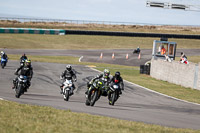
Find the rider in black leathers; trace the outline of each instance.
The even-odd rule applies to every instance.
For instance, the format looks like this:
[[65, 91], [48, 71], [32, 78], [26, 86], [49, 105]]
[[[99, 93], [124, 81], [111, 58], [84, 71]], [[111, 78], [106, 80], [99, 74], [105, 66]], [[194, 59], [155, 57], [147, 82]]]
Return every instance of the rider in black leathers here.
[[28, 59], [25, 53], [20, 57], [20, 60], [27, 60]]
[[[25, 63], [25, 65], [23, 66], [21, 66], [16, 70], [15, 75], [18, 75], [19, 70], [20, 71], [19, 75], [27, 76], [27, 80], [28, 78], [27, 83], [27, 90], [30, 86], [31, 84], [30, 80], [31, 81], [33, 74], [33, 69], [31, 65], [31, 61], [30, 60], [26, 60]], [[13, 89], [17, 86], [16, 85], [18, 77], [16, 77], [13, 81], [13, 86], [14, 84]], [[26, 89], [25, 91], [27, 91]]]
[[[63, 79], [62, 85], [60, 86], [61, 90], [60, 94], [61, 93], [62, 95], [63, 91], [62, 89], [64, 84], [63, 84], [65, 81], [65, 79], [75, 81], [76, 83], [77, 78], [76, 80], [76, 75], [74, 71], [72, 69], [71, 65], [67, 65], [66, 68], [66, 70], [61, 74], [60, 78]], [[75, 89], [75, 85], [74, 84], [72, 85], [73, 89]], [[72, 90], [72, 94], [73, 96], [73, 92]]]
[[[94, 78], [88, 83], [87, 84], [87, 88], [88, 88], [92, 85], [95, 80], [98, 79], [102, 80], [104, 83], [104, 85], [105, 89], [102, 93], [103, 96], [107, 96], [107, 90], [108, 90], [110, 85], [111, 79], [109, 76], [110, 75], [110, 71], [107, 69], [105, 69], [103, 74], [100, 74], [98, 75]], [[85, 93], [86, 95], [88, 93], [88, 89], [87, 89]]]
[[20, 58], [20, 65], [24, 66], [22, 65], [24, 65], [26, 60], [28, 59], [26, 55], [25, 56], [25, 52]]
[[115, 74], [115, 76], [113, 76], [111, 80], [111, 84], [115, 84], [115, 83], [119, 84], [120, 87], [120, 92], [118, 93], [122, 94], [122, 91], [121, 90], [124, 90], [124, 86], [123, 79], [120, 75], [120, 72], [117, 71]]

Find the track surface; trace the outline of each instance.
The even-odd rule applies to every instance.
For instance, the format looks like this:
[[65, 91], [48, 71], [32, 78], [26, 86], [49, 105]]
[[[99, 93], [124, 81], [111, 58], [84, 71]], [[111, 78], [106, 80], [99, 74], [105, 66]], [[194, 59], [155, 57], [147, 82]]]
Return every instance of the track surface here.
[[152, 124], [156, 124], [171, 127], [183, 128], [200, 129], [200, 105], [191, 104], [189, 103], [183, 102], [151, 92], [131, 84], [125, 82], [125, 90], [114, 106], [110, 106], [106, 97], [101, 97], [96, 103], [94, 107], [90, 107], [85, 105], [85, 97], [84, 93], [86, 89], [86, 83], [92, 76], [96, 76], [99, 72], [94, 71], [87, 67], [83, 66], [73, 66], [77, 73], [78, 80], [75, 84], [76, 88], [75, 93], [69, 100], [68, 102], [64, 101], [63, 97], [60, 93], [59, 85], [61, 84], [59, 77], [61, 73], [65, 68], [64, 64], [45, 63], [35, 62], [32, 63], [34, 70], [34, 76], [32, 80], [32, 84], [28, 92], [21, 96], [19, 99], [15, 98], [15, 92], [11, 89], [12, 85], [12, 81], [15, 76], [13, 75], [15, 70], [19, 65], [19, 62], [15, 61], [9, 61], [8, 66], [4, 70], [0, 69], [0, 98], [21, 103], [34, 104], [34, 105], [51, 106], [60, 109], [69, 109], [75, 112], [81, 112], [112, 117], [128, 120], [134, 121], [138, 121]]
[[[25, 53], [28, 55], [37, 55], [56, 56], [74, 56], [79, 57], [83, 56], [82, 60], [80, 61], [90, 62], [107, 63], [112, 64], [116, 64], [132, 66], [137, 66], [144, 65], [147, 61], [151, 60], [152, 54], [152, 49], [142, 49], [141, 52], [141, 59], [138, 59], [138, 54], [133, 54], [132, 52], [134, 51], [131, 49], [125, 49], [101, 50], [28, 50], [4, 49], [0, 49], [0, 50], [4, 50], [7, 54], [20, 54]], [[180, 57], [180, 53], [183, 52], [187, 55], [185, 56], [200, 56], [200, 49], [177, 49], [176, 55], [178, 59]], [[112, 59], [112, 55], [114, 52], [115, 58], [116, 59]], [[100, 57], [101, 53], [103, 54], [103, 58], [101, 60]], [[128, 54], [128, 59], [126, 59], [126, 55]]]

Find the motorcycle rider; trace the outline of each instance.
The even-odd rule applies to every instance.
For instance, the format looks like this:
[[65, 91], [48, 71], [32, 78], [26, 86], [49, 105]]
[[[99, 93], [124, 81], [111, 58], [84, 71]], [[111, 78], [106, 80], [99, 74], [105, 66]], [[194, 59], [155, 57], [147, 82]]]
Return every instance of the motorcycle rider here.
[[[1, 59], [4, 59], [8, 60], [7, 54], [3, 51], [1, 51]], [[6, 63], [7, 65], [7, 62]]]
[[96, 79], [100, 79], [100, 80], [104, 81], [105, 92], [104, 90], [102, 93], [103, 96], [107, 96], [107, 90], [109, 89], [110, 81], [111, 83], [111, 78], [109, 77], [110, 73], [111, 72], [107, 69], [104, 69], [104, 72], [103, 73], [98, 75], [90, 81], [87, 85], [88, 89], [86, 90], [85, 94], [88, 94], [88, 90], [89, 88], [93, 83]]
[[133, 51], [133, 55], [135, 53], [139, 54], [140, 52], [141, 51], [139, 46]]
[[[15, 75], [18, 75], [19, 70], [20, 72], [19, 76], [20, 75], [27, 76], [27, 90], [30, 86], [31, 84], [30, 80], [31, 81], [33, 74], [33, 69], [31, 65], [31, 60], [27, 60], [26, 59], [25, 64], [24, 66], [20, 66], [17, 70], [16, 68]], [[13, 90], [16, 86], [16, 82], [17, 84], [18, 77], [16, 77], [13, 81]], [[27, 91], [26, 89], [25, 92]]]
[[119, 94], [122, 94], [122, 91], [120, 90], [124, 90], [124, 86], [123, 79], [120, 75], [120, 73], [118, 70], [116, 73], [115, 71], [115, 75], [114, 75], [111, 80], [111, 84], [116, 84], [114, 83], [119, 84], [120, 88]]
[[1, 51], [1, 58], [7, 59], [8, 58], [6, 53], [3, 51]]
[[189, 64], [188, 59], [187, 61], [187, 57], [182, 51], [181, 53], [180, 62], [179, 60], [180, 63]]
[[20, 65], [24, 65], [25, 61], [28, 59], [25, 53], [20, 57]]
[[[63, 91], [63, 88], [64, 84], [63, 84], [65, 81], [65, 79], [75, 81], [76, 83], [77, 78], [76, 80], [76, 75], [74, 71], [72, 70], [72, 66], [71, 65], [67, 65], [66, 67], [66, 71], [65, 69], [64, 72], [63, 71], [60, 77], [62, 79], [63, 79], [62, 85], [60, 86], [61, 90], [60, 94], [61, 93], [62, 95]], [[72, 85], [73, 89], [71, 95], [73, 95], [73, 90], [75, 89], [75, 85], [73, 83]]]

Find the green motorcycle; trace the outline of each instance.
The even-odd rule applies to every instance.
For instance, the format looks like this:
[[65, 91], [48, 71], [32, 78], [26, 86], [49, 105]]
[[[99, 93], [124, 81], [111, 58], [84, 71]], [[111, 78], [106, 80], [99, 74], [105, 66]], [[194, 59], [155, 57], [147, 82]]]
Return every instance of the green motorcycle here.
[[88, 106], [94, 106], [95, 102], [99, 99], [102, 93], [102, 90], [104, 90], [104, 85], [103, 81], [99, 80], [95, 80], [89, 87], [87, 92], [86, 95], [86, 103], [84, 103]]

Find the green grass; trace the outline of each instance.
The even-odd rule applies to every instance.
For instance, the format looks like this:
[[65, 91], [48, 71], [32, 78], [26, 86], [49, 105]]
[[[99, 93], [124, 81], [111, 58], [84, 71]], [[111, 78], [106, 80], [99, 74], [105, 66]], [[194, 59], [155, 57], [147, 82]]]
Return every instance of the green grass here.
[[[0, 34], [0, 48], [19, 49], [134, 49], [138, 46], [140, 46], [142, 50], [143, 49], [152, 49], [153, 44], [153, 40], [159, 40], [159, 38], [149, 38], [129, 37], [125, 37], [103, 36], [98, 36], [76, 35], [67, 35], [63, 36], [55, 35], [48, 35], [26, 34]], [[169, 41], [174, 41], [178, 44], [177, 48], [188, 48], [192, 49], [193, 48], [197, 49], [196, 48], [200, 49], [200, 40], [190, 39], [169, 39]]]
[[200, 62], [200, 56], [188, 56], [188, 60], [189, 62], [198, 63]]
[[83, 113], [75, 113], [68, 110], [60, 110], [50, 107], [35, 106], [33, 105], [21, 104], [14, 102], [4, 101], [0, 100], [0, 125], [1, 133], [14, 133], [18, 132], [23, 133], [62, 133], [60, 132], [67, 133], [124, 133], [180, 133], [199, 133], [200, 130], [183, 129], [173, 128], [164, 127], [156, 125], [146, 124], [138, 122], [134, 122], [107, 117], [101, 116], [91, 115]]
[[[170, 132], [177, 133], [187, 133], [200, 132], [200, 130], [196, 131], [195, 130], [170, 128], [153, 125], [110, 118], [108, 117], [96, 116], [80, 113], [74, 113], [70, 111], [59, 110], [49, 107], [45, 107], [21, 104], [5, 101], [0, 101], [0, 131], [3, 133], [22, 132], [39, 132], [77, 132], [89, 132], [102, 133], [107, 132], [112, 133], [141, 132], [156, 133], [161, 132], [166, 133]], [[69, 35], [64, 36], [48, 35], [38, 35], [16, 34], [0, 34], [0, 48], [23, 49], [121, 49], [128, 48], [135, 49], [138, 45], [142, 48], [140, 49], [147, 48], [151, 49], [153, 40], [159, 38], [146, 38], [124, 37], [95, 36]], [[124, 79], [162, 93], [192, 102], [200, 103], [200, 91], [187, 88], [154, 79], [146, 75], [139, 75], [139, 67], [134, 67], [117, 65], [94, 63], [78, 62], [78, 57], [54, 56], [33, 56], [29, 55], [29, 58], [33, 61], [50, 62], [70, 64], [89, 65], [95, 65], [97, 69], [102, 71], [105, 68], [109, 68], [112, 75], [116, 71], [120, 71]], [[169, 41], [174, 41], [178, 43], [178, 48], [200, 48], [200, 40], [173, 39], [169, 39]], [[11, 60], [18, 60], [21, 55], [8, 55]], [[189, 61], [195, 60], [195, 61], [200, 59], [197, 57], [188, 58]]]
[[[79, 57], [59, 56], [32, 56], [30, 55], [28, 56], [32, 61], [47, 62], [61, 63], [68, 64], [89, 65], [93, 65], [97, 67], [95, 68], [101, 71], [102, 71], [106, 68], [108, 68], [113, 76], [116, 71], [120, 71], [123, 78], [129, 81], [140, 85], [164, 94], [171, 96], [188, 101], [198, 103], [200, 104], [200, 91], [194, 89], [182, 87], [182, 86], [169, 83], [165, 81], [163, 81], [157, 80], [147, 75], [139, 74], [139, 67], [126, 66], [120, 65], [116, 65], [100, 63], [82, 62], [78, 62]], [[12, 60], [18, 60], [20, 57], [20, 55], [9, 55], [9, 58]]]

